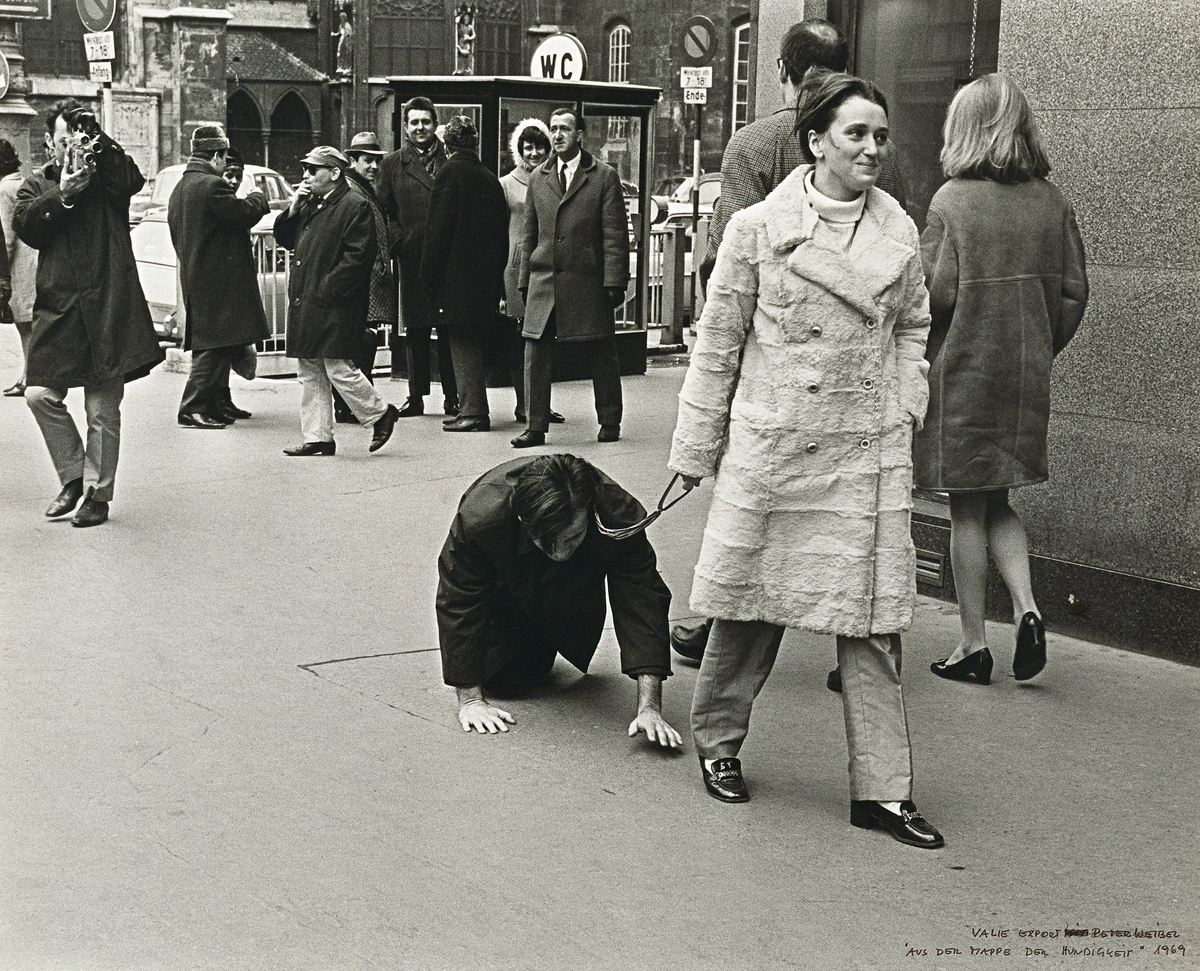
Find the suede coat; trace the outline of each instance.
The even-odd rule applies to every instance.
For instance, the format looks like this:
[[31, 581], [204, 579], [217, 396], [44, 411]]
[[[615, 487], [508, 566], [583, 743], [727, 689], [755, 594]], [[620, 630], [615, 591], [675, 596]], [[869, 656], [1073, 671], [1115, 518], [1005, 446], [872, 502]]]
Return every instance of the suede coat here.
[[921, 242], [930, 296], [932, 324], [928, 348], [931, 397], [927, 424], [914, 441], [914, 476], [918, 486], [945, 491], [980, 491], [1036, 484], [1048, 478], [1047, 437], [1050, 409], [1051, 360], [1070, 342], [1082, 319], [1088, 295], [1084, 248], [1073, 210], [1058, 188], [1041, 178], [1010, 185], [984, 180], [953, 179], [935, 193]]
[[129, 201], [145, 182], [135, 162], [107, 135], [102, 133], [95, 175], [70, 207], [64, 205], [59, 185], [60, 171], [53, 161], [26, 179], [18, 191], [14, 227], [19, 237], [39, 252], [32, 331], [27, 356], [27, 385], [62, 389], [122, 377], [127, 381], [142, 377], [165, 359], [137, 274], [130, 238], [128, 217]]
[[286, 341], [286, 356], [311, 359], [324, 358], [354, 360], [361, 354], [368, 309], [370, 279], [377, 248], [375, 224], [368, 204], [359, 194], [350, 191], [343, 176], [323, 199], [307, 202], [294, 214], [286, 211], [279, 216], [273, 230], [278, 243], [294, 252], [289, 282], [289, 307]]
[[186, 311], [184, 349], [199, 351], [256, 343], [271, 337], [264, 312], [249, 230], [269, 211], [267, 199], [261, 192], [252, 192], [243, 200], [205, 161], [194, 159], [189, 161], [168, 202], [168, 223], [178, 262], [179, 277]]
[[[592, 520], [585, 540], [568, 560], [556, 563], [538, 549], [518, 520], [511, 501], [518, 476], [534, 457], [506, 461], [483, 475], [464, 493], [438, 561], [437, 618], [445, 683], [458, 687], [475, 687], [485, 680], [491, 646], [513, 636], [514, 631], [492, 631], [510, 614], [497, 601], [513, 602], [528, 621], [574, 666], [586, 674], [607, 620], [606, 591], [625, 675], [656, 674], [664, 678], [671, 674], [668, 622], [671, 595], [657, 570], [655, 553], [644, 532], [620, 541], [603, 536]], [[598, 476], [594, 509], [606, 526], [615, 528], [639, 522], [646, 513], [637, 500], [601, 471]]]
[[583, 151], [575, 176], [564, 196], [557, 172], [557, 158], [553, 156], [530, 173], [522, 245], [521, 286], [527, 289], [523, 336], [533, 339], [541, 338], [552, 311], [556, 313], [557, 341], [595, 340], [614, 336], [614, 311], [604, 288], [626, 288], [629, 278], [629, 243], [627, 218], [620, 180], [616, 170]]
[[483, 338], [496, 326], [499, 303], [504, 294], [503, 275], [508, 252], [508, 207], [499, 180], [472, 151], [456, 152], [437, 173], [430, 198], [421, 271], [421, 279], [435, 313], [435, 325], [467, 332], [473, 337]]
[[756, 620], [819, 632], [859, 637], [901, 631], [910, 625], [915, 599], [915, 550], [910, 536], [912, 427], [924, 414], [928, 395], [923, 354], [930, 320], [915, 226], [892, 196], [872, 187], [849, 251], [838, 253], [812, 241], [819, 217], [808, 201], [803, 180], [811, 166], [801, 166], [764, 200], [732, 216], [718, 255], [684, 386], [669, 466], [674, 471], [701, 477], [716, 475], [713, 498], [692, 588], [691, 607], [697, 613], [732, 620]]
[[377, 177], [377, 193], [382, 209], [394, 228], [392, 255], [398, 262], [400, 270], [400, 308], [404, 328], [426, 329], [433, 326], [426, 292], [420, 281], [420, 268], [423, 251], [429, 199], [436, 173], [446, 161], [445, 147], [437, 140], [433, 149], [433, 173], [428, 171], [419, 152], [408, 142], [382, 160]]

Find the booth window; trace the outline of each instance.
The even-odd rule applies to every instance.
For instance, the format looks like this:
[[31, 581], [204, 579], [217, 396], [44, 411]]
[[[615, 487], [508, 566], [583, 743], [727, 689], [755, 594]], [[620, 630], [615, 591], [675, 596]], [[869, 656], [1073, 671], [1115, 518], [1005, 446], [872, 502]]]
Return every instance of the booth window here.
[[[608, 82], [613, 83], [628, 83], [629, 76], [631, 29], [627, 24], [618, 23], [609, 30], [608, 39]], [[628, 118], [609, 118], [608, 129], [608, 140], [618, 140], [627, 138], [629, 134]]]
[[751, 25], [748, 19], [734, 25], [733, 29], [732, 88], [731, 105], [732, 133], [749, 124], [751, 40]]

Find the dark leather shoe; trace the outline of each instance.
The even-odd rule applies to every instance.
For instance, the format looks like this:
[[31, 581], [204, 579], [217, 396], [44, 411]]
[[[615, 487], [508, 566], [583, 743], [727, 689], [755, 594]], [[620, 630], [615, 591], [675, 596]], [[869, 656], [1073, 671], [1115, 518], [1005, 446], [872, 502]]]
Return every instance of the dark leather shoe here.
[[443, 431], [452, 432], [463, 432], [490, 431], [490, 418], [486, 416], [460, 416], [450, 423], [443, 423]]
[[220, 407], [221, 412], [234, 419], [248, 419], [252, 417], [252, 413], [238, 407], [230, 400], [226, 400]]
[[1031, 679], [1043, 670], [1046, 662], [1046, 645], [1044, 625], [1039, 617], [1031, 612], [1027, 612], [1022, 618], [1017, 630], [1016, 645], [1013, 661], [1014, 678], [1019, 681]]
[[597, 436], [597, 442], [615, 442], [619, 440], [620, 436], [620, 424], [615, 425], [602, 425]]
[[343, 411], [339, 409], [340, 410], [335, 410], [335, 420], [337, 423], [350, 424], [357, 424], [358, 422], [353, 413], [348, 410]]
[[400, 417], [400, 412], [393, 404], [389, 403], [383, 416], [375, 422], [372, 438], [369, 447], [369, 452], [375, 452], [384, 446], [392, 435], [396, 422]]
[[282, 452], [289, 456], [331, 456], [335, 454], [337, 444], [333, 441], [316, 441], [304, 443], [298, 446], [286, 448]]
[[416, 416], [420, 416], [424, 414], [424, 407], [423, 398], [417, 397], [409, 396], [401, 407], [398, 412], [399, 417], [404, 418]]
[[566, 420], [564, 416], [557, 412], [551, 411], [549, 414], [548, 419], [551, 424], [563, 424]]
[[45, 515], [49, 518], [56, 518], [73, 511], [83, 494], [83, 478], [77, 478], [64, 485], [58, 495], [46, 510]]
[[206, 414], [195, 412], [190, 413], [180, 413], [177, 420], [179, 425], [186, 427], [206, 429], [222, 429], [227, 427], [227, 423], [215, 419]]
[[671, 645], [676, 652], [683, 657], [693, 661], [701, 661], [709, 637], [712, 621], [706, 618], [697, 622], [676, 624], [671, 626], [669, 636]]
[[700, 760], [703, 781], [708, 792], [716, 799], [727, 802], [747, 802], [749, 798], [742, 774], [740, 760], [735, 757], [727, 757], [714, 760], [711, 771], [706, 767], [702, 756]]
[[72, 518], [71, 523], [73, 527], [89, 527], [102, 524], [108, 519], [109, 503], [93, 499], [93, 490], [89, 488], [87, 496]]
[[956, 663], [948, 665], [944, 659], [933, 662], [930, 668], [933, 674], [945, 679], [969, 682], [973, 681], [981, 685], [989, 685], [993, 666], [993, 659], [989, 649], [985, 647], [966, 656]]
[[511, 440], [511, 445], [516, 448], [524, 448], [544, 445], [545, 441], [546, 433], [542, 432], [532, 431], [527, 429], [518, 436]]
[[901, 802], [901, 814], [895, 814], [883, 808], [877, 801], [852, 801], [850, 821], [853, 826], [861, 828], [883, 828], [898, 842], [921, 848], [941, 848], [945, 845], [942, 835], [917, 812], [914, 804], [910, 801]]
[[444, 399], [444, 406], [443, 411], [446, 416], [457, 417], [460, 412], [459, 405], [457, 399], [448, 397]]
[[236, 417], [220, 408], [214, 407], [207, 412], [206, 416], [214, 421], [228, 425], [232, 425], [237, 421]]
[[837, 693], [841, 693], [843, 689], [842, 679], [839, 666], [830, 671], [827, 676], [826, 685], [829, 690]]

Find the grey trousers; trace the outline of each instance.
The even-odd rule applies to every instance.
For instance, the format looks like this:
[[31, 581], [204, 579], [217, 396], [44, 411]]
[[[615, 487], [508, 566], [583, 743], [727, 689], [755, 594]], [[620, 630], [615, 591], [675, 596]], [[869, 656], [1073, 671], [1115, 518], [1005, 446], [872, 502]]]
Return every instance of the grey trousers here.
[[[551, 384], [557, 328], [553, 311], [540, 339], [525, 339], [525, 399], [527, 407], [528, 430], [546, 433], [549, 427]], [[597, 418], [600, 425], [620, 425], [622, 417], [622, 395], [619, 360], [614, 338], [584, 341], [590, 361]]]
[[84, 384], [84, 401], [87, 424], [86, 447], [65, 404], [66, 389], [32, 386], [26, 389], [26, 401], [40, 429], [62, 485], [83, 477], [85, 493], [90, 486], [97, 501], [112, 502], [119, 451], [121, 421], [120, 408], [124, 391], [124, 377], [119, 376], [106, 381]]
[[[901, 645], [899, 633], [861, 638], [838, 636], [837, 655], [843, 683], [842, 698], [849, 754], [850, 793], [853, 800], [900, 801], [912, 798], [911, 750], [900, 677]], [[785, 628], [759, 621], [749, 622], [715, 619], [697, 678], [690, 722], [697, 753], [704, 758], [736, 757], [747, 734], [753, 703], [773, 667]]]
[[446, 327], [439, 332], [439, 340], [446, 339], [454, 373], [458, 396], [459, 414], [463, 417], [489, 417], [486, 381], [486, 365], [481, 341], [467, 329], [462, 327]]

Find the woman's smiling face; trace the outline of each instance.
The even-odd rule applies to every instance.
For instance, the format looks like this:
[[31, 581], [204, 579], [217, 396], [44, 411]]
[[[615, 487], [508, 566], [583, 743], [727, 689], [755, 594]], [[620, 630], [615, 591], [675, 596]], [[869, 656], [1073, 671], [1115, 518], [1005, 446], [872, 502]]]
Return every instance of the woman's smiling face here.
[[858, 96], [852, 96], [839, 106], [827, 131], [823, 133], [809, 132], [809, 146], [816, 160], [814, 184], [818, 191], [834, 199], [850, 202], [876, 183], [888, 144], [888, 120], [882, 106]]

